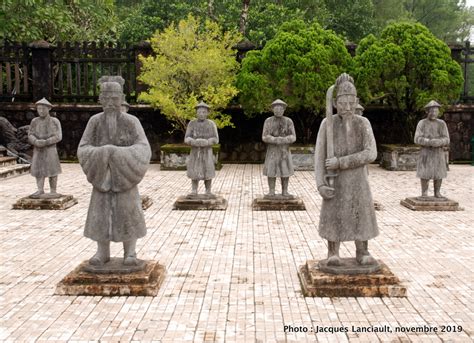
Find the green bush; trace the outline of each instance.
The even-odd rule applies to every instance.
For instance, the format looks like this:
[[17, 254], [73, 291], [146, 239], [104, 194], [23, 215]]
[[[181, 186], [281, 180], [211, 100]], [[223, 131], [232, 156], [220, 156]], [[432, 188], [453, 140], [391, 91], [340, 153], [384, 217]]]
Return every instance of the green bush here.
[[451, 52], [448, 46], [442, 41], [436, 38], [425, 26], [415, 23], [403, 22], [387, 26], [382, 32], [380, 38], [370, 35], [363, 39], [356, 50], [354, 75], [359, 95], [364, 103], [380, 103], [394, 109], [403, 128], [404, 137], [401, 139], [407, 143], [412, 141], [416, 124], [423, 115], [423, 108], [430, 100], [434, 99], [440, 103], [447, 105], [459, 98], [463, 82], [460, 65], [451, 58]]
[[242, 62], [242, 67], [237, 79], [237, 86], [240, 91], [240, 101], [245, 111], [246, 115], [250, 116], [269, 111], [269, 106], [275, 99], [280, 98], [288, 104], [288, 110], [296, 120], [296, 125], [304, 129], [303, 140], [308, 140], [311, 134], [310, 129], [317, 115], [323, 114], [325, 106], [325, 94], [328, 87], [333, 84], [339, 74], [349, 69], [351, 65], [351, 58], [346, 48], [343, 40], [332, 31], [323, 29], [318, 23], [306, 24], [300, 20], [295, 20], [283, 24], [273, 39], [269, 40], [262, 50], [249, 52]]

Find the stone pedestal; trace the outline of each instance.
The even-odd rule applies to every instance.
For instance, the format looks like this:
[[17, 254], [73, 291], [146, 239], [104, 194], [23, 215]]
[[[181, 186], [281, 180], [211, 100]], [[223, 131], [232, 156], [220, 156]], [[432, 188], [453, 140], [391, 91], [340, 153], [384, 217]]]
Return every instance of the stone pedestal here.
[[78, 203], [77, 199], [70, 195], [64, 195], [58, 194], [57, 197], [49, 198], [47, 193], [39, 198], [24, 197], [18, 200], [12, 207], [13, 209], [36, 210], [64, 210], [69, 208]]
[[[298, 274], [302, 288], [303, 295], [307, 297], [406, 297], [407, 289], [402, 285], [398, 279], [383, 262], [379, 261], [379, 271], [367, 274], [352, 274], [354, 275], [326, 273], [320, 270], [318, 265], [319, 261], [312, 260], [308, 260], [305, 265], [300, 266]], [[342, 259], [344, 262], [351, 263], [353, 259]]]
[[227, 206], [227, 200], [220, 196], [212, 195], [198, 194], [200, 195], [192, 195], [182, 196], [177, 199], [174, 204], [173, 207], [174, 210], [226, 210]]
[[288, 211], [306, 210], [303, 200], [298, 197], [294, 196], [288, 196], [278, 195], [272, 196], [264, 195], [266, 196], [254, 198], [252, 205], [252, 209], [255, 211], [280, 211], [278, 210]]
[[417, 211], [456, 211], [463, 210], [456, 201], [451, 200], [447, 198], [438, 198], [430, 196], [424, 197], [412, 197], [401, 200], [400, 204], [412, 210]]
[[137, 266], [124, 266], [122, 262], [123, 258], [112, 258], [111, 261], [100, 267], [91, 266], [88, 261], [84, 261], [79, 266], [60, 281], [57, 286], [55, 294], [60, 295], [71, 295], [76, 296], [80, 295], [91, 296], [156, 296], [163, 281], [166, 273], [164, 266], [155, 261], [143, 261]]
[[141, 197], [142, 209], [145, 210], [149, 208], [153, 203], [153, 201], [149, 196], [145, 195], [144, 195], [142, 196]]

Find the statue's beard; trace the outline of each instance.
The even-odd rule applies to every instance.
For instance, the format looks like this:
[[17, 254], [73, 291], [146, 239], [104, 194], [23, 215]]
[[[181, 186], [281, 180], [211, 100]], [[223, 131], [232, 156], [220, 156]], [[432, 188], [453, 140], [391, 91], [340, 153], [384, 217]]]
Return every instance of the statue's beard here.
[[109, 113], [105, 113], [105, 117], [106, 125], [108, 129], [108, 135], [110, 140], [113, 140], [116, 134], [117, 130], [117, 122], [118, 114], [115, 112], [111, 112]]

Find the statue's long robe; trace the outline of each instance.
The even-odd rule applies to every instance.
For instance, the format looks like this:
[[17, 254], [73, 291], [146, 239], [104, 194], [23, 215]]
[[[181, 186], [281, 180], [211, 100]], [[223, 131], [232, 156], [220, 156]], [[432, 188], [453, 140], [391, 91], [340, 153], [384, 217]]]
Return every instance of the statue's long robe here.
[[[330, 241], [364, 241], [375, 237], [379, 234], [373, 201], [368, 181], [368, 176], [365, 166], [376, 159], [377, 153], [376, 144], [370, 123], [365, 117], [353, 115], [342, 116], [334, 114], [333, 129], [334, 152], [339, 161], [339, 169], [335, 171], [337, 174], [334, 185], [335, 191], [335, 197], [331, 199], [323, 199], [322, 207], [320, 212], [319, 231], [320, 236]], [[317, 139], [315, 151], [315, 172], [317, 187], [327, 185], [324, 177], [327, 172], [325, 168], [325, 161], [327, 157], [326, 118], [321, 123]]]
[[[185, 143], [191, 145], [191, 150], [189, 158], [187, 162], [187, 176], [192, 180], [210, 180], [215, 177], [215, 168], [212, 147], [213, 144], [218, 144], [219, 140], [216, 124], [211, 120], [207, 119], [202, 121], [196, 119], [189, 122], [187, 128], [185, 136]], [[196, 139], [203, 139], [207, 140], [207, 146], [201, 147], [192, 145]]]
[[[422, 146], [417, 163], [417, 177], [423, 179], [434, 179], [436, 180], [446, 178], [447, 174], [447, 165], [446, 156], [443, 146], [449, 146], [450, 141], [449, 134], [446, 123], [442, 120], [438, 119], [431, 120], [427, 119], [423, 119], [418, 123], [415, 134], [414, 141], [417, 144]], [[441, 146], [437, 147], [432, 147], [428, 140], [437, 139]]]
[[117, 242], [140, 238], [146, 235], [146, 227], [139, 194], [137, 186], [144, 176], [148, 167], [151, 156], [151, 149], [139, 120], [134, 116], [124, 113], [119, 114], [117, 118], [116, 132], [110, 136], [104, 112], [91, 117], [81, 139], [77, 153], [80, 164], [89, 182], [93, 185], [93, 189], [84, 231], [84, 236], [96, 241], [113, 241]]
[[[31, 122], [28, 135], [29, 142], [34, 146], [33, 155], [30, 172], [33, 177], [51, 177], [56, 176], [61, 173], [61, 168], [58, 154], [56, 144], [62, 140], [62, 133], [60, 121], [56, 118], [52, 117], [48, 115], [48, 116], [44, 118], [38, 117], [34, 118]], [[34, 143], [38, 140], [46, 140], [47, 146], [41, 147], [37, 147]]]
[[[273, 116], [265, 119], [262, 135], [262, 139], [267, 145], [265, 160], [263, 170], [263, 175], [270, 177], [288, 177], [294, 175], [294, 168], [291, 153], [289, 149], [290, 144], [296, 142], [296, 135], [293, 122], [290, 118]], [[266, 140], [266, 136], [280, 137], [284, 139], [284, 144], [276, 144]]]

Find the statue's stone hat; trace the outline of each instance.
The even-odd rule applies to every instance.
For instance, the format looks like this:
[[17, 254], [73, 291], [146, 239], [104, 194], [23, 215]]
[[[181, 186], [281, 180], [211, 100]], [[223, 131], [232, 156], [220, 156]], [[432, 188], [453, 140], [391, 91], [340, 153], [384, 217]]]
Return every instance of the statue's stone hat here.
[[439, 108], [443, 106], [441, 105], [437, 102], [435, 100], [431, 100], [428, 104], [423, 107], [426, 109], [428, 109], [432, 107], [437, 107]]
[[204, 102], [202, 101], [196, 105], [195, 108], [195, 109], [202, 108], [207, 108], [209, 110], [210, 108], [211, 107]]
[[123, 88], [125, 81], [121, 76], [103, 76], [98, 80], [100, 84], [101, 92], [118, 92], [123, 93]]
[[53, 106], [47, 99], [43, 97], [43, 98], [35, 103], [36, 106], [40, 105], [44, 105], [50, 108], [54, 107]]
[[336, 89], [337, 93], [336, 96], [338, 97], [344, 95], [352, 95], [357, 96], [357, 91], [354, 85], [354, 81], [352, 77], [348, 74], [346, 73], [342, 73], [336, 80]]
[[285, 109], [288, 106], [287, 103], [286, 103], [280, 99], [276, 99], [273, 103], [272, 101], [271, 108], [273, 108], [275, 106], [279, 105], [284, 107]]

